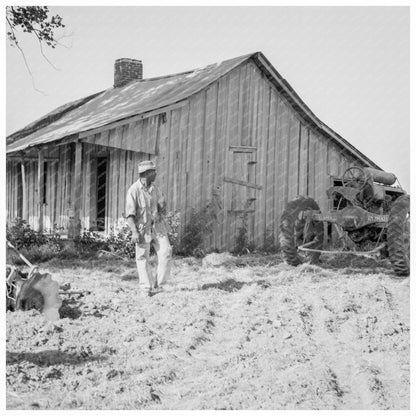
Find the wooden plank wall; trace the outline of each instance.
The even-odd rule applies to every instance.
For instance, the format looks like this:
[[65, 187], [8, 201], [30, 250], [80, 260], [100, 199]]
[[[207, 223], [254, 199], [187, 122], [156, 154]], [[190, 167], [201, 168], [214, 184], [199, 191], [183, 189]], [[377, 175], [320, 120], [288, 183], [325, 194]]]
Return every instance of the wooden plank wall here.
[[128, 189], [138, 178], [138, 164], [142, 161], [149, 160], [149, 154], [120, 150], [110, 150], [107, 168], [107, 182], [108, 186], [107, 190], [106, 223], [106, 231], [110, 233], [117, 230], [124, 225], [125, 211], [125, 202]]
[[7, 203], [6, 207], [7, 213], [7, 220], [9, 223], [13, 221], [18, 218], [22, 218], [22, 192], [21, 173], [21, 169], [20, 162], [8, 160], [6, 166], [6, 193]]

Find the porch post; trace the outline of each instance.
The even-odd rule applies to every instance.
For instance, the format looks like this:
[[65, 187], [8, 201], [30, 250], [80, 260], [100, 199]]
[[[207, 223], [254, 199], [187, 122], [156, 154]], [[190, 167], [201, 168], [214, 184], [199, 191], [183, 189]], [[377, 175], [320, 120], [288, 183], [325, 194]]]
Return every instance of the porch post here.
[[26, 175], [24, 158], [22, 156], [20, 163], [21, 161], [21, 166], [22, 186], [22, 219], [26, 221], [28, 221], [27, 200], [27, 194]]
[[74, 224], [73, 237], [75, 238], [80, 235], [81, 227], [80, 215], [82, 200], [82, 142], [76, 142], [75, 147], [75, 163], [74, 180], [73, 184], [74, 188], [74, 198], [73, 202], [74, 210]]
[[38, 154], [38, 195], [39, 218], [38, 225], [38, 231], [42, 232], [43, 230], [43, 211], [44, 191], [45, 193], [44, 184], [44, 153], [43, 149], [39, 149]]

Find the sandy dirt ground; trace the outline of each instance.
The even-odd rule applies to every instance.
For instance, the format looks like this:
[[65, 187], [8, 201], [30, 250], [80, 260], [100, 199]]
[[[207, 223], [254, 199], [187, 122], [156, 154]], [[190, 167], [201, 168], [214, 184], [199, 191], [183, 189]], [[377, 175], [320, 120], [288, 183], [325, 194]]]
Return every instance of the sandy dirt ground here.
[[191, 258], [174, 260], [171, 279], [163, 292], [149, 298], [139, 296], [134, 262], [110, 259], [77, 262], [53, 261], [40, 265], [42, 271], [49, 271], [59, 283], [70, 282], [74, 290], [90, 290], [90, 294], [65, 296], [60, 321], [48, 324], [37, 311], [7, 313], [7, 409], [409, 409], [409, 278], [397, 280], [387, 264], [370, 260], [344, 260], [335, 264], [328, 259], [319, 266], [303, 265], [296, 268], [282, 263], [277, 256], [234, 258], [219, 266]]

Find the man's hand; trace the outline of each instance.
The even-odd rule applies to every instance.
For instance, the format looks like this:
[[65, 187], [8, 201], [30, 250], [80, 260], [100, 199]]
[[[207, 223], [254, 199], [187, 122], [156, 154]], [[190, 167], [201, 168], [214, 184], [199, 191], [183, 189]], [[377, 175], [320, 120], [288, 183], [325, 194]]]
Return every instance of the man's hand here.
[[140, 236], [138, 232], [136, 231], [134, 232], [132, 232], [132, 234], [131, 241], [136, 244], [138, 244], [140, 241]]
[[134, 216], [131, 216], [127, 217], [127, 223], [130, 228], [132, 234], [131, 239], [132, 242], [135, 243], [139, 243], [140, 241], [140, 233], [143, 229], [143, 225], [141, 223], [139, 226], [139, 230], [137, 229]]
[[140, 224], [132, 230], [132, 242], [136, 243], [140, 243], [141, 238], [140, 235], [143, 235], [144, 229], [144, 225], [142, 224]]

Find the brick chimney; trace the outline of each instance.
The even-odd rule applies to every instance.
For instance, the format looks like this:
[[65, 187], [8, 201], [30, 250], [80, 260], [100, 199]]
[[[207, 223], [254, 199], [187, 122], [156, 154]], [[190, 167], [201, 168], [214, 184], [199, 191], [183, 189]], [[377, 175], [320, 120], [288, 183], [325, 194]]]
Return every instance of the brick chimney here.
[[143, 77], [143, 68], [142, 61], [134, 59], [126, 58], [116, 59], [114, 66], [114, 88], [121, 87], [134, 80], [141, 80]]

